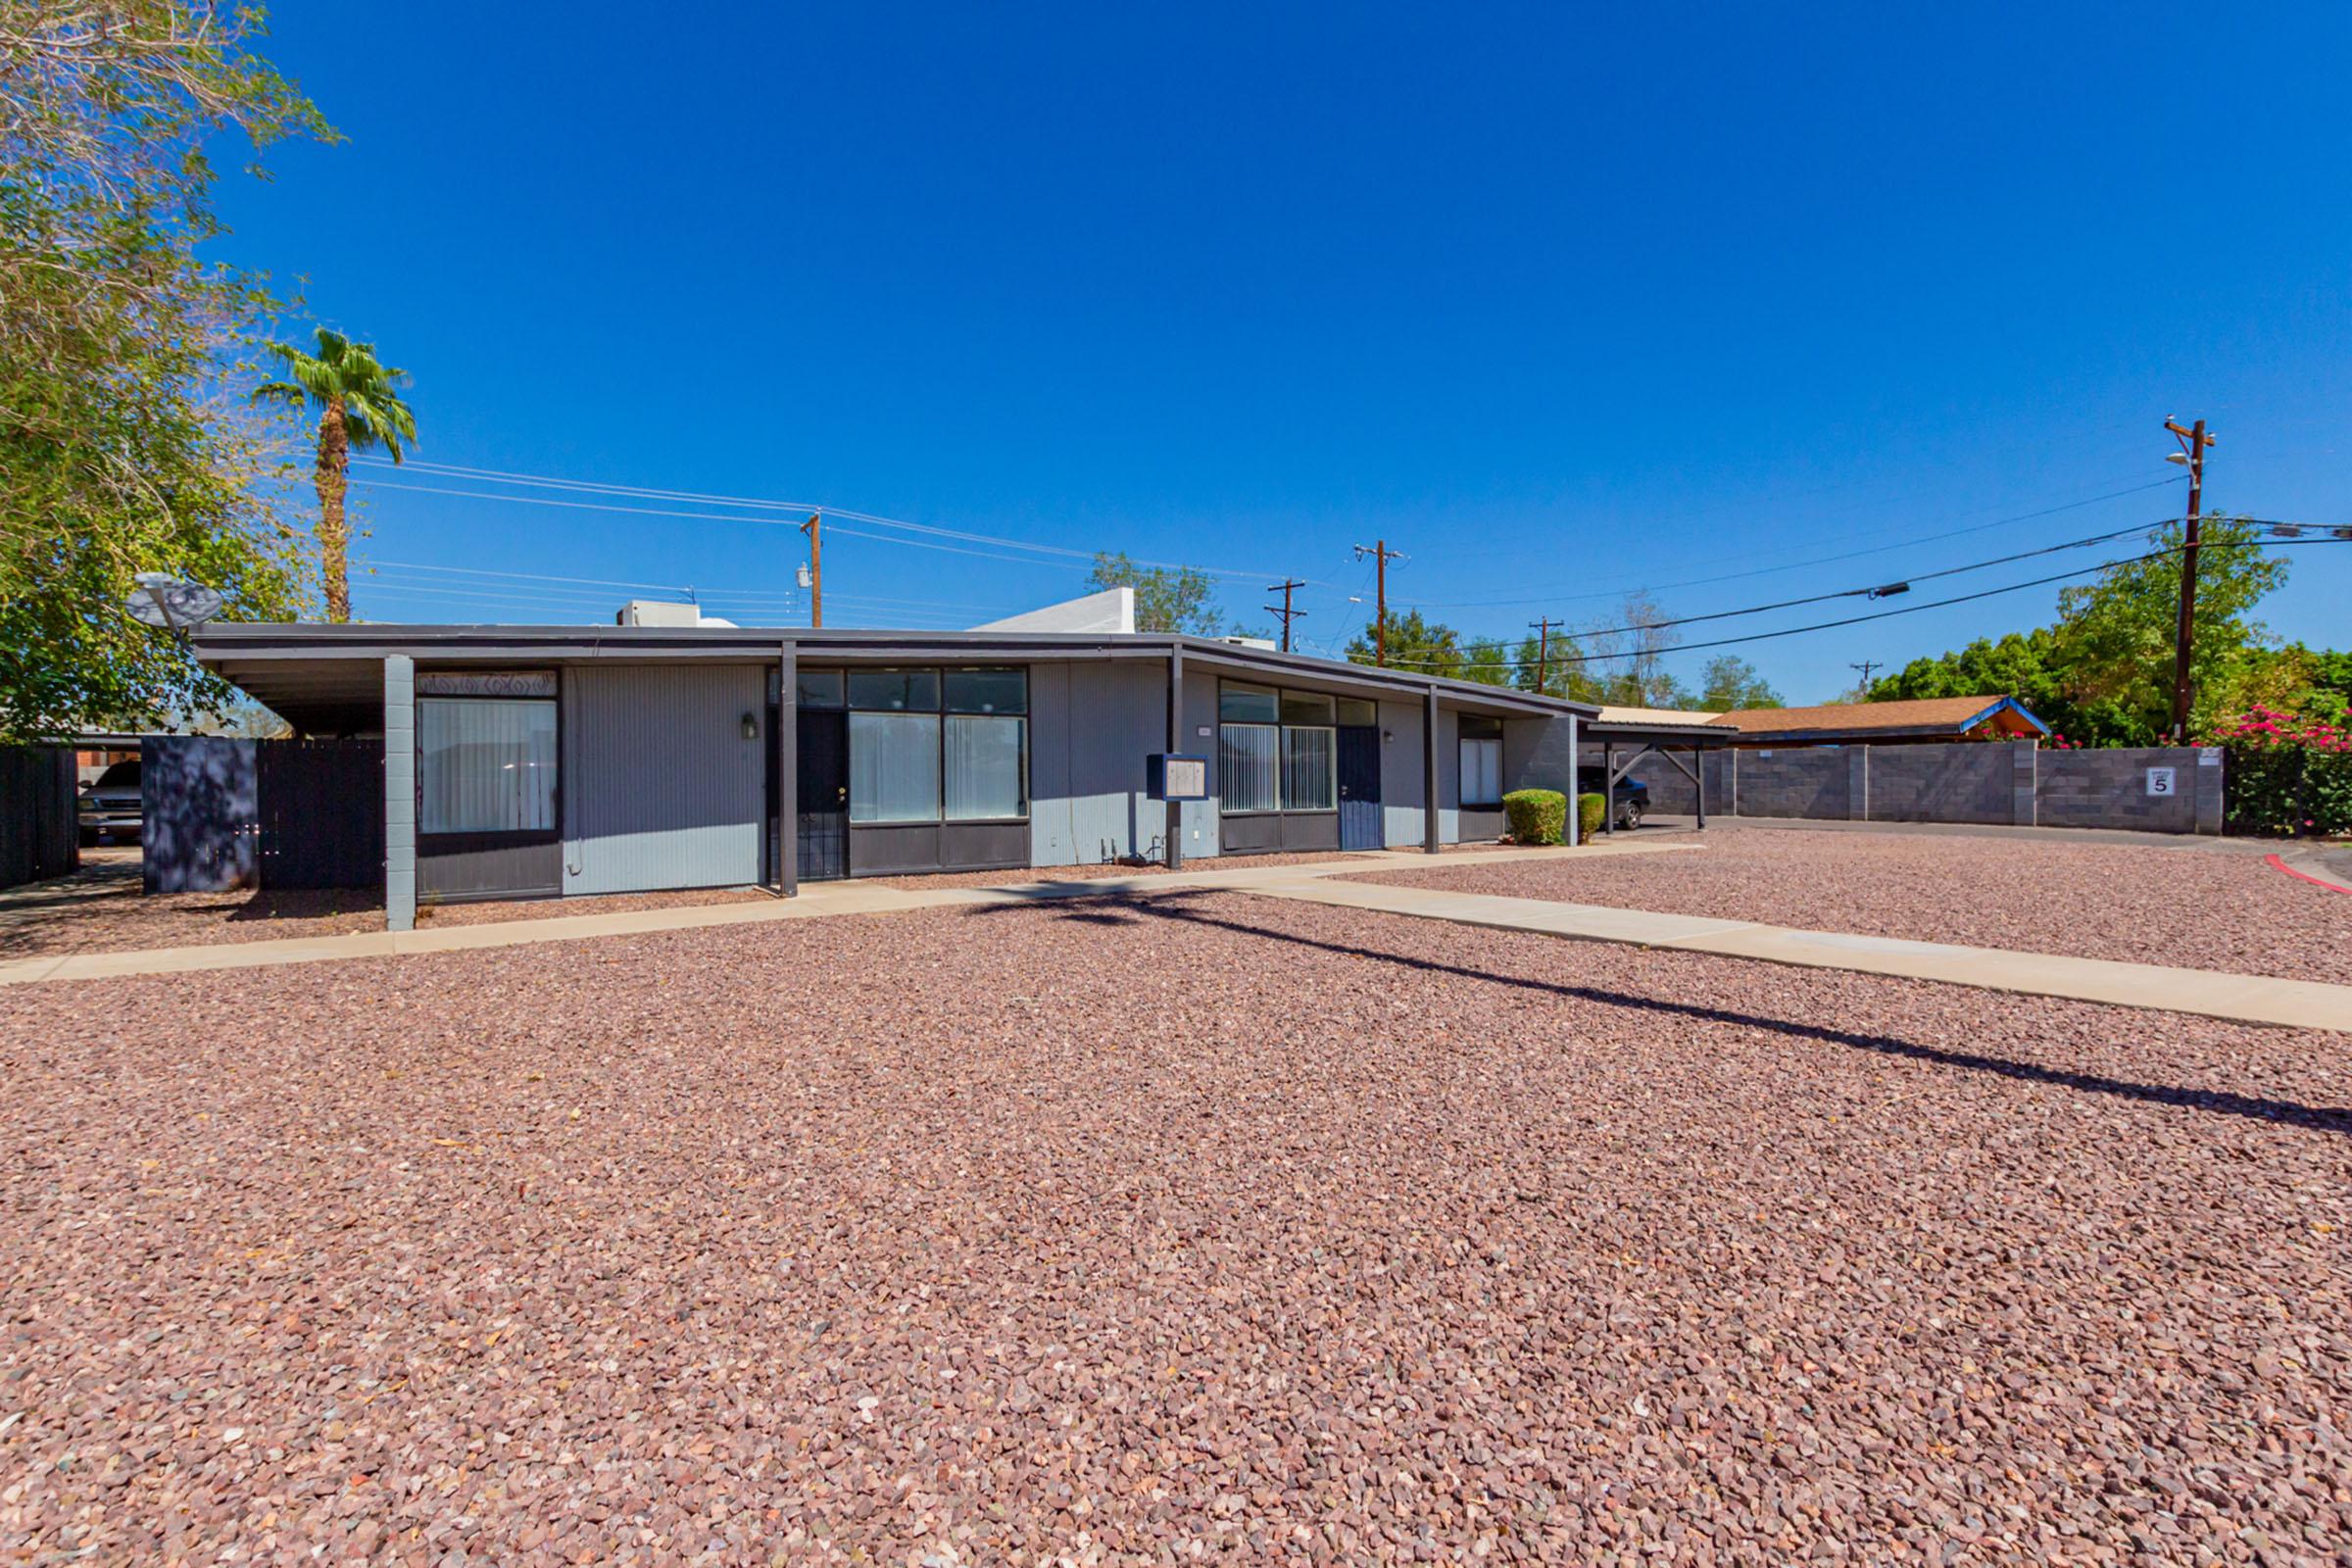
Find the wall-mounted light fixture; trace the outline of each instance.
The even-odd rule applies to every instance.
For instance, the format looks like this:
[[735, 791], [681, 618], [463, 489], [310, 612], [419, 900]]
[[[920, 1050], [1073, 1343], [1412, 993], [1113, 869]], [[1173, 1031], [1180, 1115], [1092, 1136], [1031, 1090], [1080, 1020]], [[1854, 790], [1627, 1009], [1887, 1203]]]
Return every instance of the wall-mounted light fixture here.
[[742, 737], [747, 740], [758, 740], [760, 732], [758, 716], [746, 711], [741, 718]]

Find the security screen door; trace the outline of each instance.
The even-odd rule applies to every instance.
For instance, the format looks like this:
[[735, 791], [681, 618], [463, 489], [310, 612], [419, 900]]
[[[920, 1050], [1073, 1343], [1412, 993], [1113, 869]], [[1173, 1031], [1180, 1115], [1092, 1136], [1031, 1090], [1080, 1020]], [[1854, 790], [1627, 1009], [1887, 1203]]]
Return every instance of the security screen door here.
[[799, 879], [812, 881], [848, 877], [849, 752], [847, 713], [840, 710], [814, 710], [805, 708], [797, 710], [797, 836]]
[[1385, 847], [1380, 768], [1381, 732], [1377, 726], [1342, 725], [1338, 731], [1337, 773], [1340, 846], [1342, 850], [1373, 850]]

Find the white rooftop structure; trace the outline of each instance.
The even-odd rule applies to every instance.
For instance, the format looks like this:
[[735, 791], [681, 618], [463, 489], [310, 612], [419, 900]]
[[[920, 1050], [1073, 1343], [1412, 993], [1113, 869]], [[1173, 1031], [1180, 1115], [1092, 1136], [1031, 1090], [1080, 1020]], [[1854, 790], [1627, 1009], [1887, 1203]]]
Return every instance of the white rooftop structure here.
[[1122, 586], [1045, 607], [972, 627], [976, 631], [1011, 631], [1132, 634], [1137, 630], [1132, 587]]

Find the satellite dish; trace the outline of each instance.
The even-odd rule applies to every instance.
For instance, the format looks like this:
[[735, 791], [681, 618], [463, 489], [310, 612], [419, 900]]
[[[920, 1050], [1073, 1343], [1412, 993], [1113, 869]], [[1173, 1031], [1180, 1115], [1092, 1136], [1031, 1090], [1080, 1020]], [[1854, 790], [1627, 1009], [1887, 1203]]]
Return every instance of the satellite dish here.
[[138, 586], [127, 601], [128, 612], [141, 623], [177, 633], [198, 626], [218, 616], [225, 607], [223, 597], [213, 589], [160, 572], [144, 572], [133, 575]]

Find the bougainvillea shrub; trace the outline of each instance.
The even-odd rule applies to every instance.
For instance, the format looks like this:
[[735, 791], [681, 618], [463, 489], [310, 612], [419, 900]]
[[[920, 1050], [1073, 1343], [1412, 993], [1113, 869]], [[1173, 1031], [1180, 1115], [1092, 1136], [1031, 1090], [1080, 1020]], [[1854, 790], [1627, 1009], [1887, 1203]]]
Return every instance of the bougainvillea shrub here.
[[2343, 717], [2304, 716], [2257, 706], [2213, 727], [2199, 744], [2223, 747], [2228, 755], [2226, 821], [2229, 831], [2304, 836], [2352, 832], [2352, 722]]

